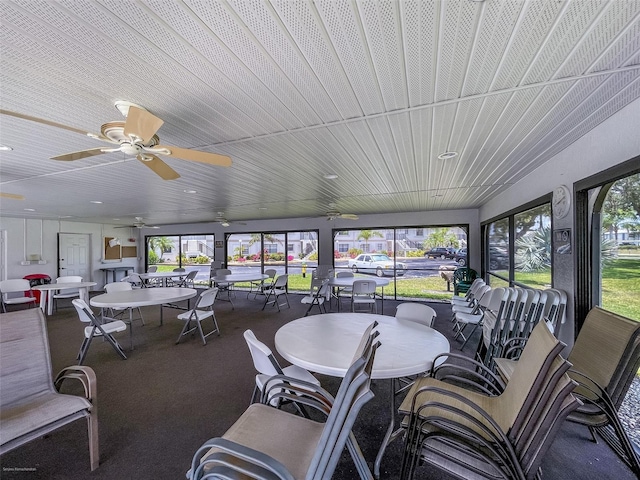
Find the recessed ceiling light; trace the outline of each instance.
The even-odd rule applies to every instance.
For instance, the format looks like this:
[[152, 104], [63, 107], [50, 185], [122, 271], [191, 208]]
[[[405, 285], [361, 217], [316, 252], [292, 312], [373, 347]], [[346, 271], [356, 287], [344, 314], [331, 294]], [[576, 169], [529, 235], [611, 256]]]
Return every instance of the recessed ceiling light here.
[[0, 151], [12, 151], [13, 149], [12, 147], [4, 145], [0, 145]]
[[260, 207], [257, 209], [262, 210], [267, 210], [267, 207]]
[[24, 211], [35, 212], [35, 209], [31, 208], [25, 208]]
[[337, 179], [338, 177], [338, 175], [334, 174], [328, 174], [324, 175], [324, 178], [327, 179]]
[[97, 204], [101, 204], [104, 202], [100, 201], [99, 201], [95, 200], [97, 201], [90, 201], [90, 203]]
[[187, 189], [183, 190], [185, 192], [183, 193], [194, 194], [198, 192], [196, 190], [192, 190]]
[[438, 159], [445, 160], [453, 158], [457, 156], [458, 154], [459, 153], [452, 151], [448, 151], [450, 152], [445, 152], [438, 155]]

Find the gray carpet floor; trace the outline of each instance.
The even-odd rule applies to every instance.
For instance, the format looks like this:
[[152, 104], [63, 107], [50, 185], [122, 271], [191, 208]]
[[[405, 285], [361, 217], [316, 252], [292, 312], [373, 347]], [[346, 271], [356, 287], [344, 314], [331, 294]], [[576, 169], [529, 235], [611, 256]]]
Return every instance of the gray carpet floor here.
[[[128, 331], [117, 335], [128, 356], [127, 360], [120, 359], [108, 344], [98, 341], [92, 345], [85, 363], [95, 370], [97, 377], [101, 464], [96, 471], [90, 472], [85, 421], [79, 421], [21, 447], [0, 457], [2, 479], [183, 479], [196, 449], [207, 439], [222, 435], [247, 407], [254, 387], [255, 371], [242, 333], [251, 328], [257, 337], [273, 348], [274, 334], [281, 325], [304, 315], [305, 307], [300, 304], [300, 295], [290, 295], [291, 308], [279, 312], [272, 307], [263, 312], [261, 300], [249, 300], [240, 292], [234, 301], [235, 309], [227, 302], [216, 302], [215, 308], [222, 335], [209, 337], [207, 345], [203, 346], [198, 338], [186, 336], [178, 346], [174, 344], [183, 324], [175, 318], [179, 311], [164, 308], [164, 325], [159, 325], [159, 307], [143, 307], [145, 327], [136, 321], [134, 329], [135, 350], [129, 351]], [[543, 479], [625, 480], [636, 478], [604, 442], [592, 443], [585, 427], [566, 423], [543, 462]], [[54, 372], [73, 363], [82, 340], [82, 325], [70, 303], [65, 303], [47, 320]], [[355, 425], [354, 432], [371, 467], [389, 421], [387, 408], [389, 382], [377, 381], [373, 383], [375, 398], [364, 407]], [[398, 440], [389, 446], [383, 460], [381, 479], [398, 479], [402, 442]], [[432, 303], [438, 314], [435, 327], [451, 338], [450, 310], [448, 304]], [[349, 456], [344, 453], [333, 479], [350, 480], [357, 477]], [[416, 479], [445, 479], [450, 478], [432, 468], [421, 467]], [[320, 375], [319, 379], [327, 390], [336, 392], [340, 379]], [[393, 316], [397, 302], [385, 301], [384, 313]], [[452, 339], [452, 350], [458, 350], [460, 343]], [[473, 339], [465, 350], [471, 352], [475, 343]]]

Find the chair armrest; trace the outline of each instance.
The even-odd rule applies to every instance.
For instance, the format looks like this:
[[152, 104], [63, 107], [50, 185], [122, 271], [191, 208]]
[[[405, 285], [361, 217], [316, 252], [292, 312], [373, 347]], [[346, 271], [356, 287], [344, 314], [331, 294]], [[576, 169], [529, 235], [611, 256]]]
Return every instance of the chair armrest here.
[[265, 384], [266, 387], [262, 393], [260, 401], [264, 404], [268, 405], [274, 400], [281, 399], [307, 405], [316, 409], [328, 415], [333, 405], [334, 398], [329, 392], [313, 383], [280, 374], [270, 377]]
[[96, 377], [94, 370], [89, 366], [71, 366], [64, 368], [59, 372], [54, 381], [54, 385], [57, 391], [59, 392], [65, 379], [75, 379], [80, 381], [84, 388], [85, 396], [92, 404], [96, 405], [96, 396], [97, 392]]
[[461, 363], [469, 366], [450, 363], [443, 363], [432, 369], [431, 376], [440, 380], [452, 383], [459, 383], [465, 386], [470, 386], [479, 390], [486, 395], [493, 396], [501, 394], [507, 385], [490, 369], [480, 362], [461, 354], [449, 352], [441, 354], [435, 357], [433, 364], [435, 365], [437, 361], [440, 357], [454, 358]]
[[[263, 453], [224, 438], [217, 437], [207, 441], [198, 449], [193, 458], [191, 468], [187, 473], [187, 479], [196, 480], [202, 478], [205, 474], [212, 473], [239, 472], [254, 478], [268, 480], [296, 480], [282, 463]], [[218, 450], [208, 455], [204, 456], [212, 448]], [[211, 468], [211, 472], [203, 472], [207, 466]]]

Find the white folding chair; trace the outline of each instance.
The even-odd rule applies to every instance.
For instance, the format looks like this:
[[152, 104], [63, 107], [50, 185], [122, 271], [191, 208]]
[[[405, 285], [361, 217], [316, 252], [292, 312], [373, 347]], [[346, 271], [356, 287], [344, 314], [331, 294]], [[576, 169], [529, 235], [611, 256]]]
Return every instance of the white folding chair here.
[[[61, 290], [54, 294], [53, 293], [54, 309], [57, 309], [57, 300], [62, 299], [67, 299], [80, 298], [80, 292], [78, 288], [64, 289], [64, 291], [61, 286]], [[56, 284], [60, 284], [78, 282], [83, 282], [83, 276], [61, 276], [56, 279]]]
[[[133, 318], [133, 308], [137, 309], [139, 314], [139, 318], [144, 326], [145, 324], [140, 307], [112, 307], [108, 310], [110, 311], [109, 316], [115, 319], [119, 319], [126, 323], [129, 327], [131, 348], [133, 351], [133, 334], [132, 330]], [[112, 293], [122, 291], [129, 291], [133, 289], [130, 283], [121, 281], [119, 282], [114, 282], [106, 284], [104, 288], [105, 288], [106, 293]], [[125, 312], [128, 312], [128, 318], [122, 317]]]
[[255, 368], [258, 372], [255, 378], [255, 387], [251, 399], [251, 403], [255, 402], [258, 394], [262, 392], [271, 377], [275, 375], [284, 375], [320, 386], [320, 381], [308, 371], [293, 364], [282, 369], [270, 348], [262, 342], [258, 340], [252, 330], [246, 330], [244, 334]]
[[309, 305], [305, 313], [305, 317], [309, 314], [313, 306], [317, 306], [322, 314], [327, 312], [324, 304], [327, 299], [327, 295], [329, 284], [329, 279], [324, 279], [312, 278], [309, 294], [305, 296], [301, 299], [301, 303]]
[[[218, 288], [211, 288], [203, 292], [200, 296], [195, 306], [192, 310], [180, 314], [177, 318], [185, 322], [184, 326], [177, 339], [176, 342], [177, 345], [182, 337], [197, 330], [204, 345], [206, 345], [206, 337], [214, 333], [220, 334], [220, 332], [213, 308], [214, 303], [218, 292]], [[211, 317], [213, 324], [213, 329], [205, 335], [202, 328], [202, 321]], [[193, 327], [192, 322], [195, 324]]]
[[375, 281], [366, 279], [358, 279], [353, 282], [351, 301], [351, 312], [363, 311], [357, 309], [357, 306], [361, 306], [363, 305], [367, 307], [369, 312], [373, 313], [377, 313], [377, 304], [375, 296], [375, 293], [377, 286]]
[[35, 305], [37, 300], [32, 294], [30, 280], [22, 279], [9, 279], [7, 280], [0, 281], [0, 296], [1, 294], [3, 312], [6, 312], [6, 305], [29, 304]]
[[[286, 306], [290, 308], [287, 292], [288, 274], [284, 274], [277, 277], [271, 288], [267, 289], [267, 295], [262, 309], [264, 310], [266, 306], [271, 304], [276, 305], [279, 312], [281, 306]], [[279, 303], [279, 297], [285, 296], [285, 303]]]
[[104, 323], [97, 319], [88, 305], [83, 300], [75, 299], [71, 302], [76, 309], [81, 322], [90, 324], [84, 328], [84, 338], [77, 356], [78, 365], [82, 365], [92, 341], [96, 337], [101, 337], [108, 342], [113, 348], [123, 359], [127, 358], [123, 350], [117, 341], [113, 336], [114, 333], [125, 331], [127, 327], [123, 321], [119, 320]]

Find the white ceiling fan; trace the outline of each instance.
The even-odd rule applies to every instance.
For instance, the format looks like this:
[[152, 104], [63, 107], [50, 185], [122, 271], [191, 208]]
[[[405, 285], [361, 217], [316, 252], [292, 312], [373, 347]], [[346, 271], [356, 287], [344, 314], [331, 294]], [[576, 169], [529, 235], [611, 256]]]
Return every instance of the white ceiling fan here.
[[340, 218], [352, 220], [356, 220], [359, 218], [358, 215], [346, 213], [342, 213], [338, 211], [335, 203], [329, 203], [329, 209], [325, 214], [327, 221], [331, 221]]
[[133, 224], [129, 225], [117, 226], [113, 228], [140, 228], [138, 229], [145, 228], [152, 228], [156, 229], [160, 227], [152, 225], [148, 225], [144, 222], [142, 217], [135, 217], [135, 221]]
[[[229, 227], [232, 223], [226, 217], [224, 213], [225, 212], [217, 212], [217, 215], [215, 221], [219, 223], [221, 226], [225, 227]], [[247, 224], [243, 222], [233, 222], [234, 224], [245, 225]]]
[[159, 144], [160, 140], [156, 133], [163, 124], [163, 120], [155, 116], [139, 105], [124, 101], [118, 101], [114, 104], [127, 121], [114, 121], [103, 124], [98, 134], [88, 132], [47, 120], [1, 109], [0, 113], [83, 134], [117, 146], [111, 148], [99, 147], [51, 157], [55, 160], [66, 161], [74, 161], [93, 156], [107, 153], [120, 152], [130, 156], [135, 156], [138, 160], [165, 180], [178, 179], [180, 175], [156, 155], [163, 155], [211, 165], [228, 167], [232, 163], [230, 157], [218, 154]]

